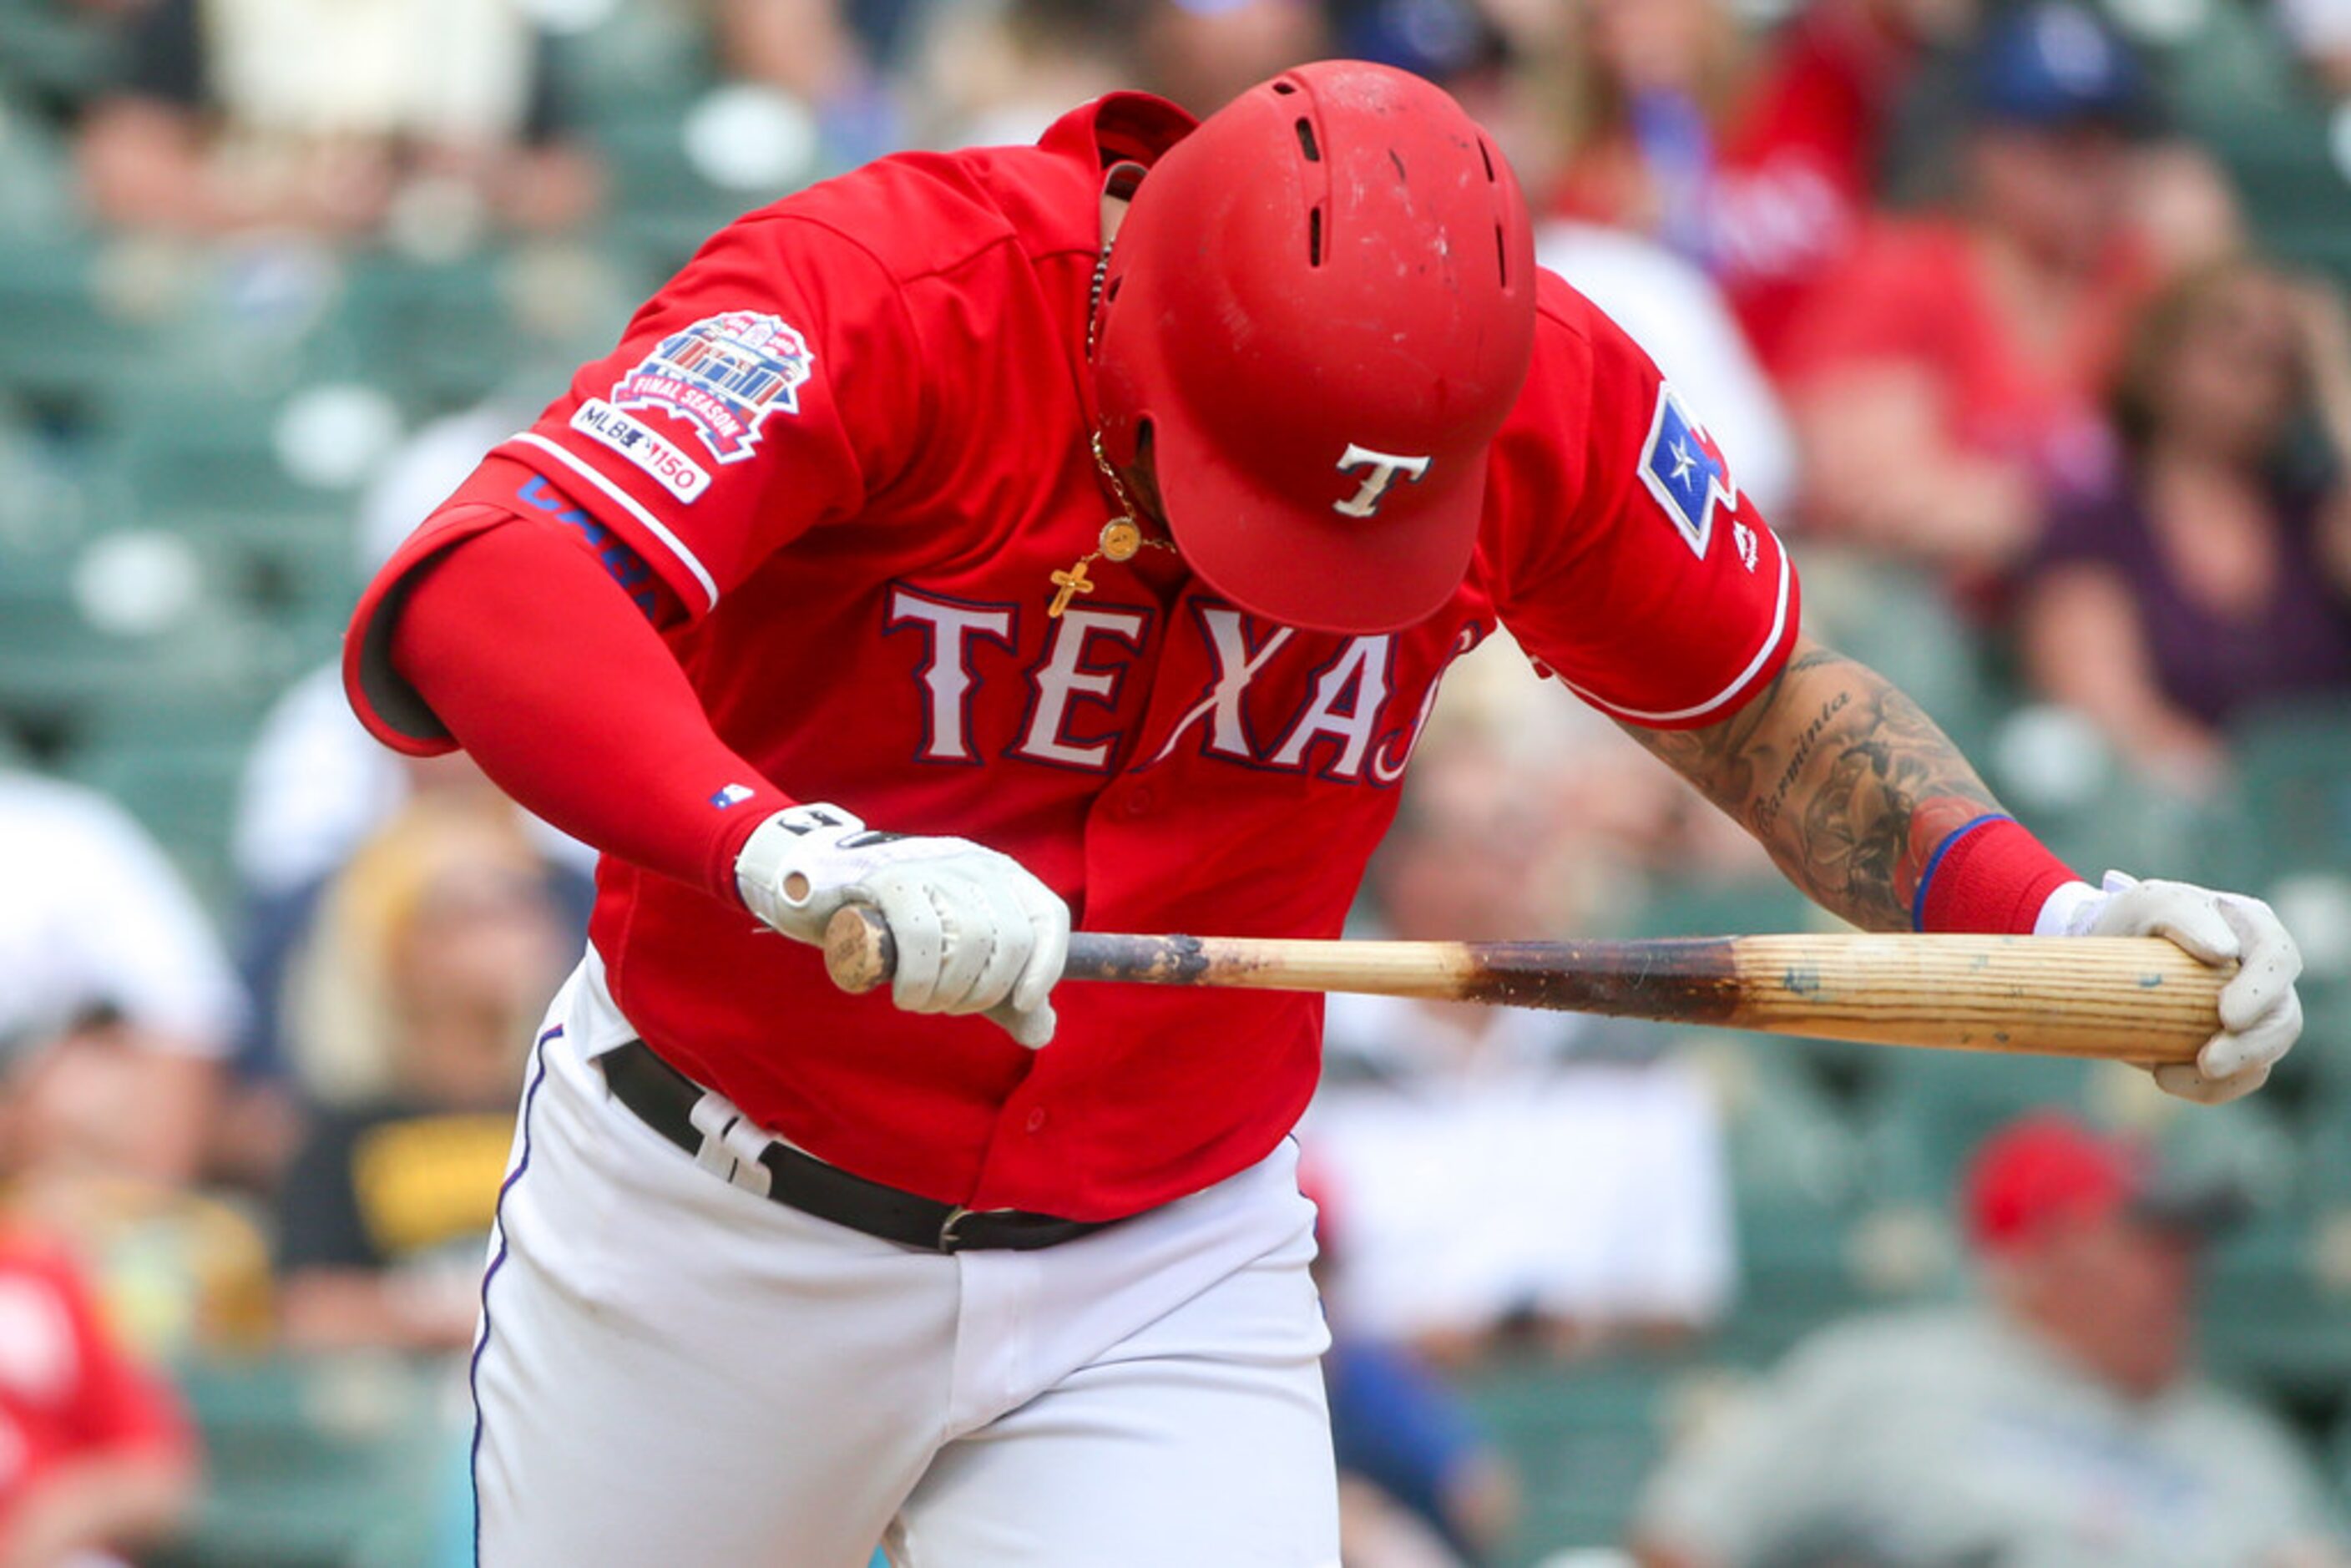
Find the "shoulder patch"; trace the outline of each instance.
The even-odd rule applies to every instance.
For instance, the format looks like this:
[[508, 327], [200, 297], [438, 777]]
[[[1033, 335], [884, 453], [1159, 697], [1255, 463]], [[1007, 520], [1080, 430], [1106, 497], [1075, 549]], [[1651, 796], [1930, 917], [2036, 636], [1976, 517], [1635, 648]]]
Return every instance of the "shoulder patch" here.
[[766, 418], [776, 412], [799, 413], [798, 390], [812, 374], [813, 356], [801, 334], [777, 316], [748, 311], [733, 311], [704, 319], [668, 336], [613, 385], [609, 402], [613, 409], [658, 408], [694, 428], [716, 462], [726, 465], [750, 457]]
[[1717, 508], [1729, 512], [1737, 509], [1738, 495], [1726, 461], [1714, 439], [1694, 420], [1668, 384], [1661, 382], [1652, 423], [1640, 461], [1641, 479], [1695, 553], [1703, 560], [1707, 553]]
[[675, 445], [649, 426], [601, 399], [590, 398], [574, 412], [569, 427], [616, 452], [652, 476], [680, 501], [691, 503], [707, 489], [711, 475]]

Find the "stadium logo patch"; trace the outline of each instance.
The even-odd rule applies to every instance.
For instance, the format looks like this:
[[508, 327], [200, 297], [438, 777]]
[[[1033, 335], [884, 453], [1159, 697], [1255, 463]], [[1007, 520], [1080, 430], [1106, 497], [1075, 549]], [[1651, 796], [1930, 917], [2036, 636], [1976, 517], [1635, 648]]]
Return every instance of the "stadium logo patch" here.
[[601, 399], [590, 399], [576, 411], [569, 423], [572, 428], [616, 452], [644, 471], [681, 501], [692, 503], [709, 486], [710, 475], [675, 445], [641, 422]]
[[797, 391], [810, 377], [813, 357], [801, 334], [774, 315], [734, 310], [701, 320], [665, 338], [611, 389], [611, 407], [659, 409], [693, 426], [716, 462], [739, 462], [751, 455], [765, 418], [778, 410], [798, 413]]
[[1725, 458], [1712, 437], [1693, 419], [1670, 387], [1661, 383], [1656, 411], [1640, 465], [1641, 478], [1698, 557], [1706, 557], [1717, 507], [1727, 512], [1737, 509], [1738, 496]]

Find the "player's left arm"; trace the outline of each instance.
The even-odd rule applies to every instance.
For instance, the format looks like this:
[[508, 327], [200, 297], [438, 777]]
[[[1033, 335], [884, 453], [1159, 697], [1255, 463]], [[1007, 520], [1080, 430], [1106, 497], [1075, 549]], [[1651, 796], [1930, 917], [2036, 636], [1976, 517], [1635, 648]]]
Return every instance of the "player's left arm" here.
[[[1699, 729], [1661, 730], [1624, 723], [1625, 729], [1753, 835], [1793, 883], [1825, 909], [1866, 930], [1907, 931], [1917, 928], [1914, 904], [1928, 859], [1949, 831], [2002, 809], [1966, 758], [1912, 700], [1869, 668], [1807, 637], [1800, 638], [1782, 672], [1729, 717]], [[2074, 879], [2054, 861], [2043, 875], [2049, 887], [2019, 889], [2027, 899]], [[2001, 925], [2037, 915], [2035, 908], [1991, 912]]]
[[2162, 935], [2210, 965], [2241, 964], [2221, 996], [2220, 1030], [2193, 1063], [2158, 1069], [2162, 1087], [2195, 1100], [2228, 1100], [2258, 1086], [2300, 1031], [2299, 955], [2272, 912], [2256, 899], [2109, 873], [2102, 888], [2086, 884], [2002, 810], [1970, 764], [1917, 706], [1875, 672], [1802, 635], [1801, 585], [1781, 541], [1740, 488], [1729, 457], [1636, 344], [1563, 284], [1546, 289], [1529, 385], [1497, 445], [1488, 569], [1498, 584], [1497, 612], [1539, 664], [1625, 727], [1760, 840], [1792, 882], [1826, 908], [1865, 928], [2028, 935]]
[[2109, 873], [2103, 887], [2090, 887], [2005, 812], [1967, 759], [1915, 702], [1875, 671], [1808, 638], [1799, 638], [1782, 671], [1727, 717], [1702, 727], [1671, 730], [1624, 724], [1627, 731], [1748, 830], [1795, 885], [1834, 914], [1869, 930], [1971, 931], [2054, 936], [2164, 936], [2207, 964], [2241, 966], [2220, 998], [2221, 1028], [2193, 1064], [2158, 1069], [2164, 1089], [2210, 1103], [2257, 1089], [2299, 1034], [2303, 1014], [2294, 986], [2302, 963], [2294, 944], [2266, 904], [2252, 897]]

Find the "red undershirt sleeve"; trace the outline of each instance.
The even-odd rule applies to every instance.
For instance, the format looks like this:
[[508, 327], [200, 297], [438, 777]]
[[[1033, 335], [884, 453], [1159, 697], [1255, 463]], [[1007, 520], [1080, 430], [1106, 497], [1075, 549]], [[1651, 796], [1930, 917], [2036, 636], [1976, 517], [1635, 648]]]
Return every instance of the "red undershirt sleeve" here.
[[793, 802], [718, 737], [676, 657], [602, 563], [567, 533], [544, 523], [513, 517], [468, 536], [411, 572], [390, 642], [392, 666], [486, 774], [526, 809], [599, 850], [687, 883], [739, 905], [732, 862], [758, 822]]

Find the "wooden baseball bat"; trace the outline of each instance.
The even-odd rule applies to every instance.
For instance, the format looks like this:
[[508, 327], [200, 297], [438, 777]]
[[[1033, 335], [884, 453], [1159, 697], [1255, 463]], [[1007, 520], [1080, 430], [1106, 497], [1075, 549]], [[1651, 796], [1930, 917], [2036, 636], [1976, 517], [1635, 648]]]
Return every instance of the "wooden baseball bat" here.
[[[1546, 943], [1479, 943], [1231, 938], [1073, 933], [1063, 978], [1301, 991], [1340, 991], [1530, 1007], [1890, 1045], [2113, 1059], [2145, 1063], [2188, 1061], [2219, 1028], [2217, 995], [2234, 969], [2208, 967], [2162, 938], [2080, 938], [1837, 934]], [[834, 983], [854, 994], [885, 984], [895, 964], [888, 926], [867, 906], [841, 909], [828, 925], [824, 957]]]

